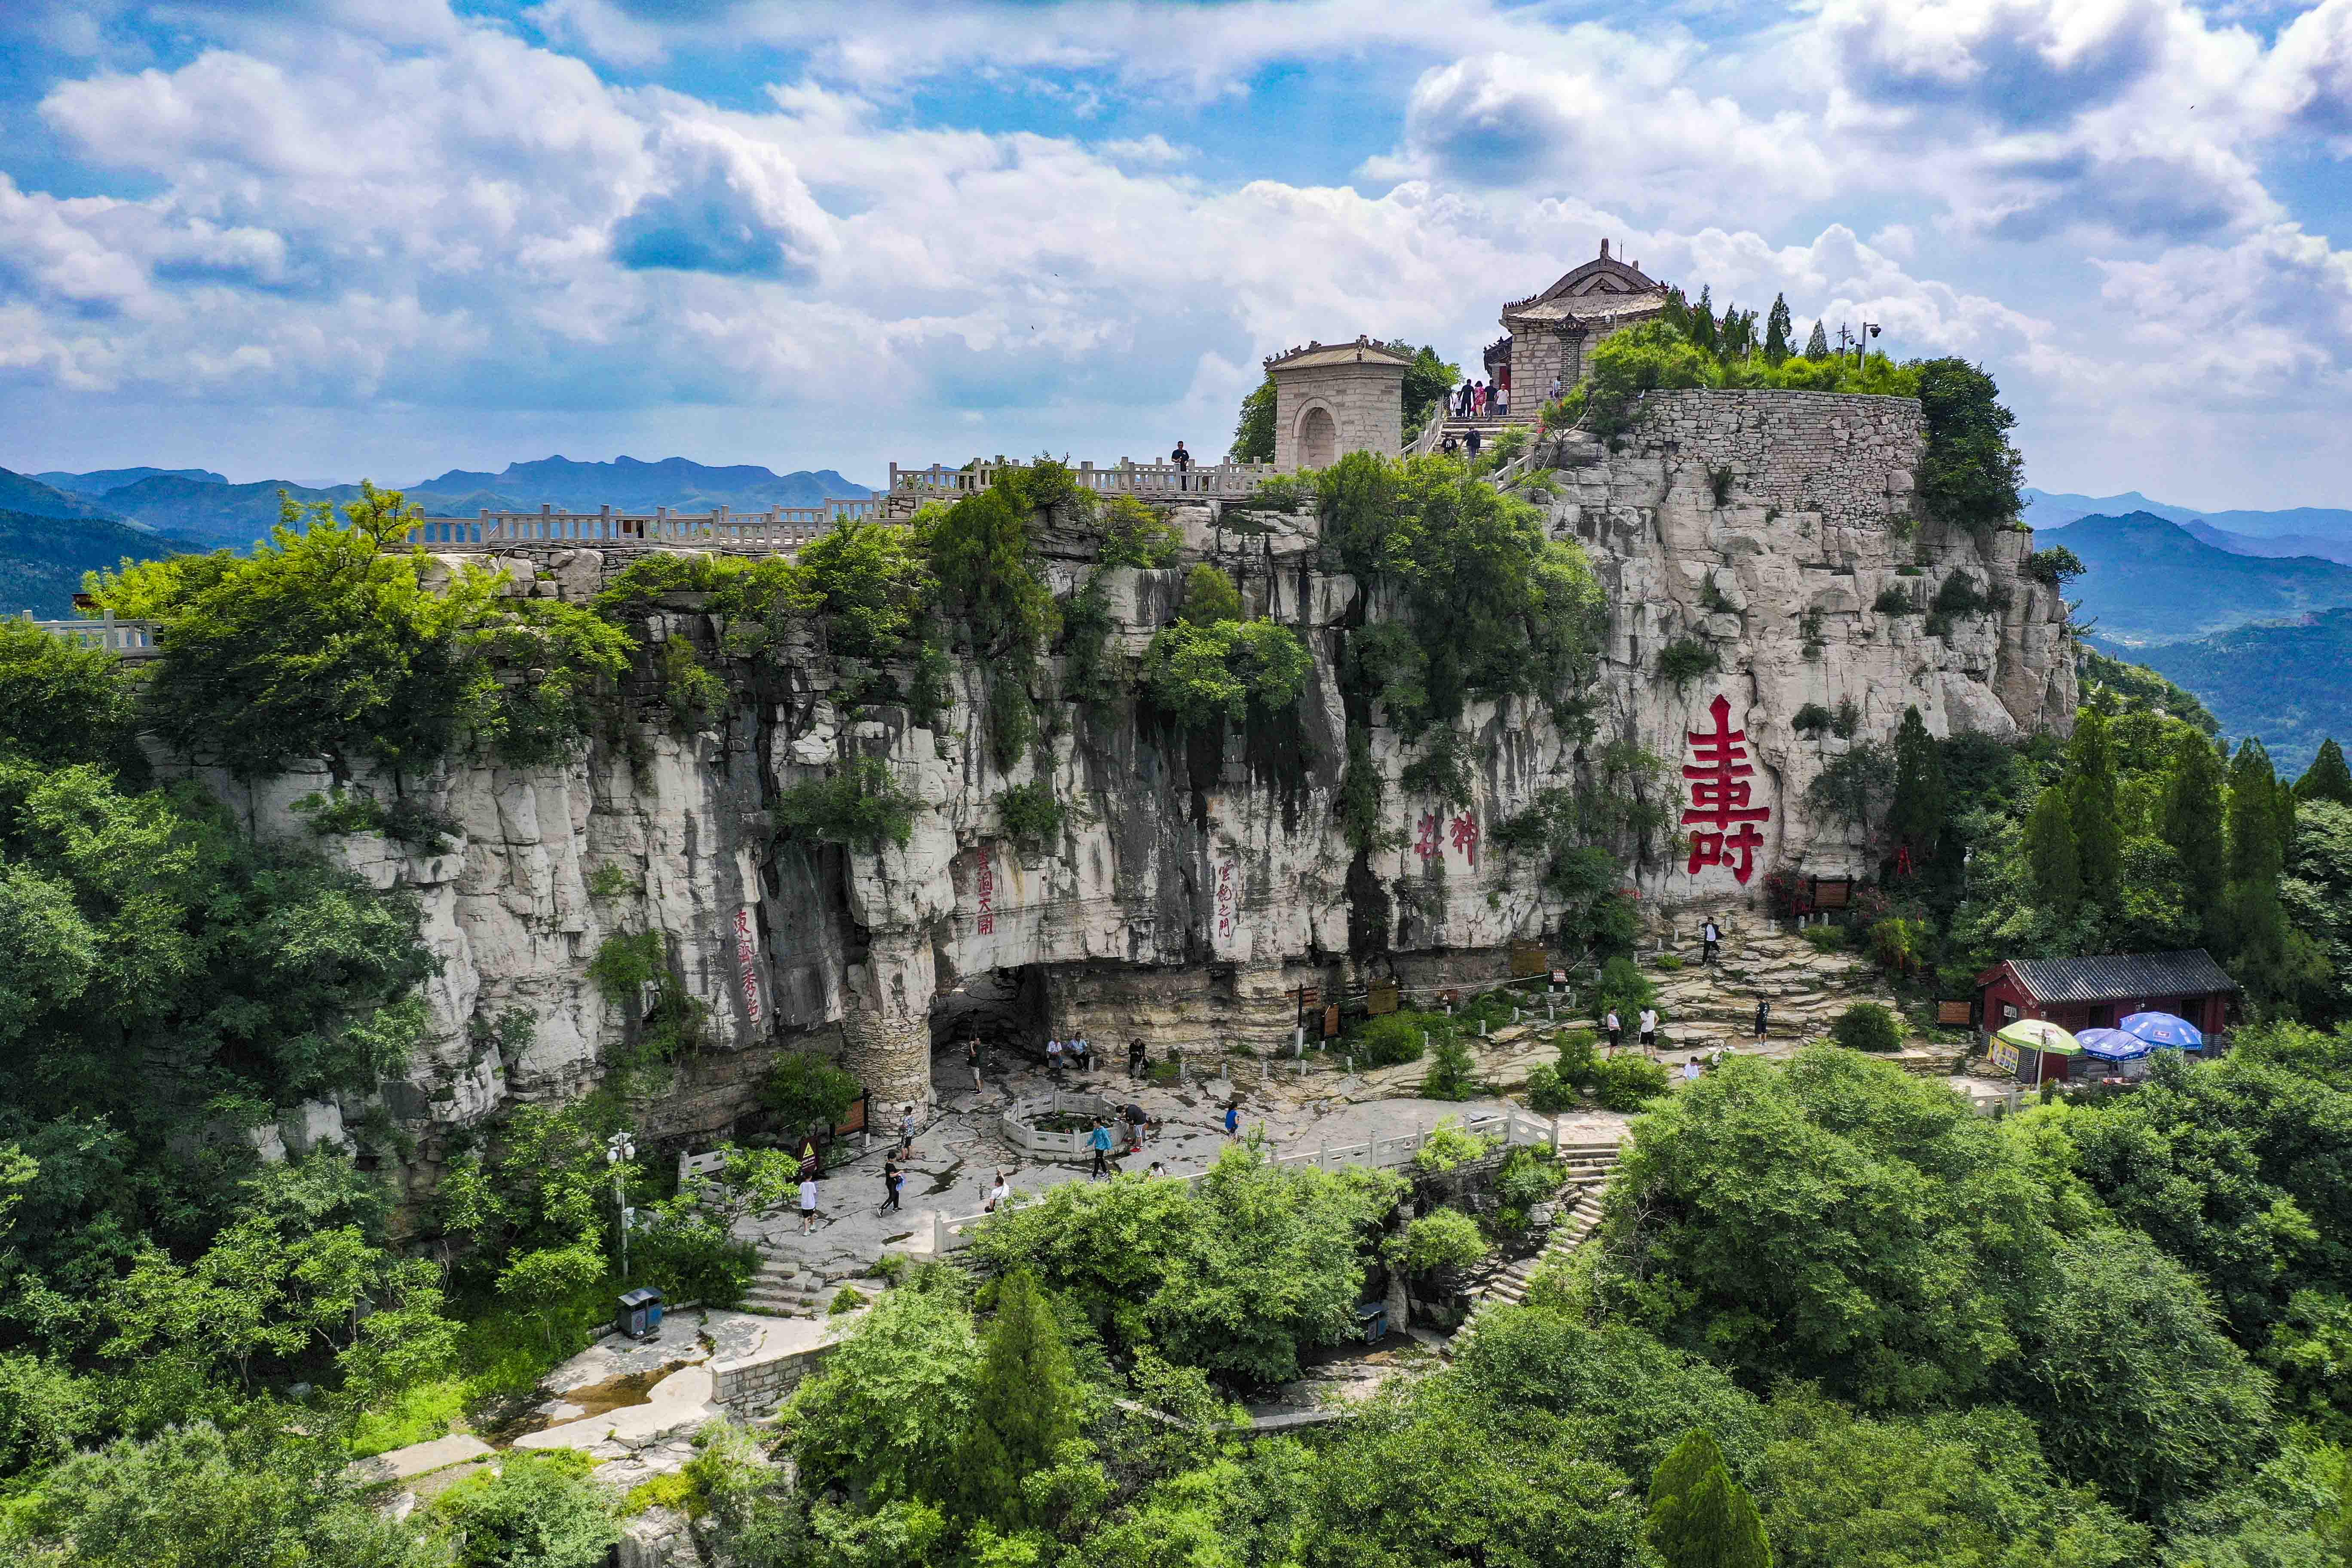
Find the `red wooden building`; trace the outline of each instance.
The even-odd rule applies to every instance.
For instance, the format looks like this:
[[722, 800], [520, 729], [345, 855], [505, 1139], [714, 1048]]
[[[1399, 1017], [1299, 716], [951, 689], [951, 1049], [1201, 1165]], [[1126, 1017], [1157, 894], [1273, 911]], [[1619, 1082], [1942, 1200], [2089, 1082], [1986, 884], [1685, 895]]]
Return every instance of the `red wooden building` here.
[[[1980, 1027], [1989, 1035], [2021, 1018], [2043, 1019], [2073, 1033], [2094, 1027], [2113, 1027], [2122, 1018], [2146, 1010], [2174, 1014], [2201, 1030], [2210, 1042], [2227, 1027], [2228, 1005], [2241, 988], [2202, 949], [2169, 952], [2003, 962], [1978, 977]], [[2068, 1058], [2045, 1056], [2039, 1075], [2021, 1069], [2027, 1081], [2066, 1077]]]

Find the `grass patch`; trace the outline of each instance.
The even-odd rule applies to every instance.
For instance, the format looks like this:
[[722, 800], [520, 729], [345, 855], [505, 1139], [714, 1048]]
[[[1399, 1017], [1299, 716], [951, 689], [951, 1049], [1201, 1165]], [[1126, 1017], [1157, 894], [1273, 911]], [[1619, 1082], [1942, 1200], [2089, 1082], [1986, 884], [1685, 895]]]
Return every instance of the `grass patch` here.
[[463, 1424], [467, 1402], [466, 1383], [459, 1378], [444, 1378], [412, 1385], [383, 1408], [368, 1411], [353, 1423], [350, 1442], [352, 1458], [362, 1458], [446, 1436]]

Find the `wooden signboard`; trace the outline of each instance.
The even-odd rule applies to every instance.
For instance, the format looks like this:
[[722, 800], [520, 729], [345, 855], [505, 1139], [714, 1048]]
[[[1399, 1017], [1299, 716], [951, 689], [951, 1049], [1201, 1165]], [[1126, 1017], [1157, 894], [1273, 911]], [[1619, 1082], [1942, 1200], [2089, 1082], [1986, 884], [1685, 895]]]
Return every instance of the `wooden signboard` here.
[[1973, 1004], [1966, 1000], [1942, 1000], [1937, 1004], [1937, 1021], [1939, 1025], [1967, 1026], [1972, 1023]]
[[1297, 993], [1299, 1012], [1302, 1018], [1320, 1005], [1319, 986], [1301, 986]]
[[1394, 1013], [1399, 1010], [1400, 995], [1399, 988], [1393, 981], [1375, 984], [1370, 991], [1367, 1005], [1368, 1015], [1376, 1016]]
[[1818, 910], [1841, 910], [1850, 907], [1852, 882], [1849, 879], [1812, 879], [1812, 906]]
[[1510, 973], [1513, 978], [1533, 977], [1545, 973], [1549, 961], [1544, 944], [1538, 941], [1513, 941], [1510, 952]]
[[1325, 1038], [1337, 1038], [1341, 1033], [1339, 1006], [1336, 1004], [1326, 1005], [1323, 1019], [1323, 1034]]

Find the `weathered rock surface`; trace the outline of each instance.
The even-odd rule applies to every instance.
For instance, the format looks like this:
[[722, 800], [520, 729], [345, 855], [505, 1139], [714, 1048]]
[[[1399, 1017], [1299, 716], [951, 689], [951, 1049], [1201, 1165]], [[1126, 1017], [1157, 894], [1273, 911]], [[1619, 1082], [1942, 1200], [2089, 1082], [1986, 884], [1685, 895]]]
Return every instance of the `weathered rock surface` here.
[[[1805, 789], [1841, 752], [1890, 739], [1907, 705], [1937, 733], [2069, 728], [2075, 702], [2070, 646], [2057, 594], [2021, 574], [2031, 535], [1923, 531], [1908, 519], [1922, 437], [1916, 402], [1798, 393], [1660, 393], [1619, 452], [1570, 437], [1530, 498], [1593, 558], [1610, 613], [1590, 737], [1562, 731], [1536, 703], [1474, 706], [1474, 803], [1461, 811], [1407, 795], [1398, 779], [1415, 753], [1374, 709], [1370, 740], [1394, 842], [1359, 859], [1334, 815], [1348, 738], [1335, 657], [1342, 626], [1383, 609], [1323, 563], [1310, 520], [1177, 507], [1188, 555], [1227, 569], [1250, 609], [1299, 628], [1316, 660], [1296, 721], [1209, 742], [1171, 730], [1128, 698], [1098, 708], [1060, 700], [1058, 660], [1040, 673], [1043, 745], [1001, 772], [981, 741], [988, 670], [959, 668], [951, 713], [929, 730], [900, 708], [840, 705], [831, 668], [791, 647], [751, 665], [720, 656], [714, 617], [685, 605], [655, 615], [648, 637], [690, 638], [736, 693], [730, 710], [699, 734], [640, 721], [570, 764], [521, 771], [466, 765], [403, 784], [456, 823], [457, 837], [421, 849], [363, 834], [336, 842], [362, 876], [414, 890], [442, 970], [429, 987], [430, 1037], [382, 1106], [422, 1140], [412, 1176], [428, 1183], [441, 1132], [483, 1121], [516, 1100], [563, 1100], [597, 1081], [634, 1021], [588, 980], [588, 960], [615, 932], [664, 931], [676, 980], [704, 1007], [703, 1042], [644, 1103], [640, 1138], [687, 1142], [718, 1135], [754, 1103], [757, 1081], [779, 1051], [813, 1048], [850, 1062], [883, 1101], [928, 1099], [934, 1017], [1087, 1032], [1110, 1052], [1131, 1035], [1191, 1050], [1288, 1041], [1300, 986], [1360, 984], [1371, 959], [1413, 984], [1493, 974], [1509, 941], [1544, 936], [1552, 912], [1533, 869], [1494, 849], [1496, 828], [1544, 790], [1577, 778], [1611, 742], [1630, 742], [1663, 759], [1676, 816], [1691, 743], [1719, 698], [1748, 750], [1758, 837], [1743, 882], [1738, 852], [1693, 871], [1688, 842], [1632, 858], [1624, 879], [1650, 910], [1752, 901], [1774, 866], [1831, 875], [1869, 869], [1860, 832], [1811, 809]], [[872, 848], [777, 841], [769, 811], [780, 791], [856, 755], [880, 758], [920, 803], [908, 843]], [[1138, 655], [1179, 601], [1183, 568], [1104, 573], [1118, 647]], [[262, 833], [307, 832], [292, 803], [328, 784], [321, 773], [215, 785]], [[589, 550], [533, 550], [517, 591], [584, 600], [618, 563]], [[1070, 810], [1059, 843], [1022, 847], [1003, 830], [1003, 792], [1044, 775]], [[1993, 606], [1930, 634], [1924, 616], [1875, 608], [1890, 588], [1924, 605], [1958, 572]], [[288, 1148], [341, 1141], [368, 1106], [310, 1107], [276, 1132]], [[1713, 648], [1718, 668], [1676, 686], [1658, 675], [1660, 650], [1680, 642]], [[1056, 590], [1075, 588], [1092, 568], [1077, 539], [1045, 530]], [[1806, 705], [1852, 713], [1852, 735], [1793, 728]]]

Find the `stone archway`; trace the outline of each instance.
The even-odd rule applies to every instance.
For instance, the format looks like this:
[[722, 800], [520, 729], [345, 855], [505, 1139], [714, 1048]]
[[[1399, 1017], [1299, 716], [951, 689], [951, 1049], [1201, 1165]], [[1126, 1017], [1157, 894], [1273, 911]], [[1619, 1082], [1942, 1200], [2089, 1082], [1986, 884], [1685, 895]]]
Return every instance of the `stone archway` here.
[[1328, 407], [1316, 404], [1303, 411], [1299, 417], [1297, 447], [1298, 467], [1308, 468], [1320, 468], [1331, 465], [1338, 457], [1338, 434], [1335, 422]]

